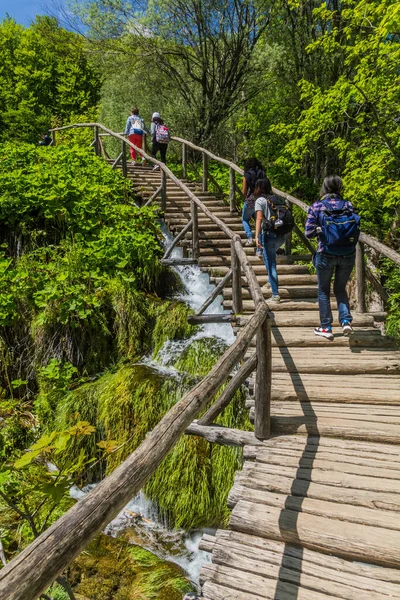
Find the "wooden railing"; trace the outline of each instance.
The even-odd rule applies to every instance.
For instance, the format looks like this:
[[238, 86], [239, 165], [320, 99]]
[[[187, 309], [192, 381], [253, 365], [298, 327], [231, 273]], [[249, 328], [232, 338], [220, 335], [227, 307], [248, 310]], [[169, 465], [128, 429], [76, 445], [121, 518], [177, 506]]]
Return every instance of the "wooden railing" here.
[[[356, 249], [356, 291], [357, 313], [366, 313], [366, 278], [386, 303], [388, 295], [372, 271], [371, 266], [365, 263], [365, 245], [374, 250], [381, 256], [391, 259], [395, 264], [400, 265], [400, 254], [370, 235], [361, 232]], [[187, 176], [188, 162], [188, 148], [202, 154], [203, 158], [202, 183], [202, 190], [207, 192], [208, 182], [211, 176], [209, 172], [209, 159], [229, 167], [229, 201], [231, 213], [236, 211], [236, 194], [242, 194], [235, 181], [235, 174], [243, 176], [245, 171], [229, 160], [219, 157], [208, 150], [179, 137], [172, 137], [173, 141], [180, 143], [182, 147], [182, 168], [184, 176]], [[273, 192], [300, 208], [307, 214], [309, 205], [288, 193], [273, 187]], [[313, 245], [296, 224], [293, 231], [313, 254], [317, 251]], [[286, 254], [290, 254], [291, 248], [290, 236], [287, 236], [286, 245]]]
[[[167, 179], [171, 180], [189, 197], [191, 205], [191, 220], [176, 238], [176, 244], [191, 230], [192, 261], [197, 258], [199, 245], [198, 230], [198, 210], [202, 212], [221, 229], [231, 241], [231, 269], [210, 297], [197, 312], [194, 318], [211, 317], [203, 313], [223, 287], [232, 279], [234, 314], [242, 311], [241, 273], [246, 277], [256, 310], [235, 340], [205, 378], [190, 391], [166, 414], [135, 451], [113, 472], [0, 571], [0, 597], [9, 600], [35, 600], [86, 546], [119, 512], [142, 487], [183, 434], [200, 435], [212, 442], [231, 445], [256, 444], [270, 436], [271, 364], [271, 322], [269, 308], [263, 297], [258, 281], [242, 247], [241, 239], [222, 221], [212, 214], [191, 189], [182, 182], [163, 164], [132, 144], [120, 134], [115, 133], [98, 123], [87, 123], [53, 129], [53, 139], [56, 144], [56, 132], [73, 127], [92, 127], [94, 132], [92, 146], [97, 154], [104, 156], [100, 131], [121, 141], [122, 150], [113, 167], [121, 160], [122, 172], [127, 175], [126, 154], [127, 146], [131, 146], [150, 162], [158, 165], [162, 171], [161, 184], [149, 200], [152, 201], [161, 194], [161, 206], [165, 211], [167, 199]], [[213, 426], [216, 417], [229, 403], [236, 391], [255, 369], [256, 371], [254, 433]], [[172, 138], [182, 144], [182, 166], [185, 173], [188, 147], [203, 152], [203, 167], [202, 188], [207, 190], [208, 174], [208, 159], [216, 160], [230, 168], [230, 209], [234, 210], [237, 187], [234, 178], [235, 173], [242, 175], [243, 171], [234, 164], [180, 138]], [[373, 238], [363, 234], [361, 241], [400, 264], [400, 255]], [[256, 336], [256, 353], [235, 372], [221, 395], [213, 402], [216, 394], [243, 360], [254, 336]], [[273, 190], [307, 211], [309, 206], [299, 200], [278, 190]], [[164, 255], [164, 262], [170, 261], [171, 248]], [[211, 402], [208, 410], [199, 420], [194, 421]]]
[[[178, 440], [184, 433], [202, 436], [211, 441], [231, 445], [256, 444], [270, 436], [271, 364], [271, 328], [270, 313], [253, 270], [242, 247], [241, 240], [225, 223], [212, 214], [196, 195], [163, 164], [132, 144], [120, 134], [115, 133], [98, 123], [88, 123], [69, 126], [53, 130], [53, 144], [56, 144], [56, 132], [73, 127], [93, 127], [94, 138], [91, 144], [97, 154], [103, 154], [99, 130], [121, 141], [122, 149], [118, 160], [122, 161], [122, 171], [126, 171], [126, 146], [131, 146], [145, 158], [160, 167], [162, 175], [160, 188], [153, 194], [151, 201], [160, 193], [162, 209], [165, 209], [167, 179], [171, 180], [185, 192], [191, 203], [191, 221], [184, 229], [184, 233], [192, 229], [192, 257], [197, 258], [199, 245], [198, 230], [198, 210], [202, 212], [222, 230], [231, 241], [232, 265], [230, 276], [225, 278], [225, 284], [231, 278], [234, 291], [234, 310], [238, 313], [242, 311], [241, 288], [241, 273], [246, 277], [255, 306], [255, 311], [232, 345], [226, 351], [207, 376], [190, 391], [170, 410], [136, 450], [113, 472], [0, 571], [0, 597], [9, 600], [28, 600], [37, 598], [87, 545], [93, 537], [105, 527], [143, 486]], [[229, 403], [237, 390], [255, 369], [256, 375], [254, 433], [213, 426], [214, 419]], [[198, 422], [194, 420], [211, 403], [222, 386], [242, 361], [255, 335], [257, 352], [235, 372], [225, 389]]]

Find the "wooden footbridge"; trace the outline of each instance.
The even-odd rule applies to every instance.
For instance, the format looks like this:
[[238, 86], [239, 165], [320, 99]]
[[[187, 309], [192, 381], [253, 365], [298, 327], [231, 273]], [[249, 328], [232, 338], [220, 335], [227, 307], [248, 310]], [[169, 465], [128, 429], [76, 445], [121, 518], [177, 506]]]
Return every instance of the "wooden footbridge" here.
[[[278, 257], [278, 268], [281, 303], [268, 305], [270, 294], [265, 267], [251, 248], [243, 247], [244, 236], [235, 204], [236, 190], [235, 174], [243, 172], [235, 165], [178, 137], [173, 140], [182, 145], [183, 180], [178, 179], [170, 170], [147, 156], [148, 162], [160, 165], [160, 171], [126, 164], [126, 139], [97, 124], [86, 124], [94, 129], [93, 145], [99, 155], [102, 151], [101, 132], [121, 140], [122, 152], [111, 164], [131, 179], [142, 204], [158, 202], [168, 228], [176, 236], [173, 244], [183, 246], [183, 258], [171, 258], [171, 247], [162, 259], [168, 264], [198, 263], [216, 285], [216, 291], [191, 319], [196, 323], [230, 320], [238, 336], [210, 373], [171, 410], [141, 445], [125, 462], [0, 572], [0, 599], [25, 600], [37, 597], [140, 488], [183, 433], [200, 435], [215, 443], [243, 445], [244, 463], [228, 496], [232, 513], [228, 530], [218, 530], [214, 536], [204, 535], [201, 546], [212, 553], [212, 562], [202, 569], [202, 596], [208, 600], [320, 600], [324, 599], [377, 600], [400, 597], [400, 354], [398, 348], [374, 326], [374, 318], [383, 318], [366, 311], [365, 294], [366, 277], [381, 295], [384, 291], [365, 263], [364, 244], [400, 265], [400, 255], [364, 233], [357, 250], [355, 332], [349, 339], [343, 336], [337, 322], [333, 343], [312, 334], [319, 321], [316, 278], [307, 266], [314, 248], [306, 241], [309, 254], [292, 255], [288, 239], [285, 254]], [[248, 406], [255, 433], [216, 427], [213, 422], [245, 380], [249, 382]], [[207, 191], [210, 181], [216, 185], [208, 171], [209, 160], [217, 160], [231, 170], [229, 204], [218, 194]], [[187, 181], [188, 157], [193, 150], [202, 154], [201, 184]], [[214, 298], [220, 293], [231, 315], [204, 314]], [[221, 385], [230, 380], [222, 394], [210, 405]], [[306, 210], [304, 203], [284, 193], [289, 200]], [[207, 405], [208, 411], [198, 418]]]

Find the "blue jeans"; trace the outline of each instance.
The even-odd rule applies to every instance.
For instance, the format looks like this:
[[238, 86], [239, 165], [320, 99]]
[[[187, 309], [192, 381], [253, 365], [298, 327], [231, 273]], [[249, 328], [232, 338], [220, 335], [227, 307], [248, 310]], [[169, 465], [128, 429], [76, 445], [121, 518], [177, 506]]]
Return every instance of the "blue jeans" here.
[[314, 263], [317, 271], [318, 281], [318, 299], [320, 315], [321, 327], [331, 327], [333, 319], [330, 302], [330, 285], [334, 273], [334, 294], [337, 301], [340, 325], [346, 320], [352, 322], [352, 317], [350, 313], [349, 300], [346, 290], [346, 286], [355, 262], [355, 254], [344, 256], [336, 256], [327, 254], [323, 252], [317, 252]]
[[276, 266], [276, 251], [282, 246], [285, 241], [285, 235], [278, 236], [274, 233], [271, 232], [266, 234], [262, 231], [261, 238], [262, 236], [263, 256], [265, 264], [267, 269], [269, 281], [273, 296], [278, 296], [278, 278]]
[[242, 214], [242, 225], [248, 239], [252, 239], [253, 236], [252, 231], [250, 224], [250, 219], [254, 217], [255, 213], [255, 209], [247, 206], [246, 202], [245, 202], [243, 207]]

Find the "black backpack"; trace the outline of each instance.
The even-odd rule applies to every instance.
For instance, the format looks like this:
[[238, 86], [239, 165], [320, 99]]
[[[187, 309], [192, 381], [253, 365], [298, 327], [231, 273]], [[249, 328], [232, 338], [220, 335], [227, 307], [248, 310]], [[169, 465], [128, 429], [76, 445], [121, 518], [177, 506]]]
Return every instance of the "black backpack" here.
[[275, 195], [271, 195], [267, 200], [271, 214], [270, 220], [263, 220], [263, 231], [266, 233], [273, 232], [277, 235], [284, 235], [290, 232], [294, 226], [294, 219], [291, 211], [285, 200]]

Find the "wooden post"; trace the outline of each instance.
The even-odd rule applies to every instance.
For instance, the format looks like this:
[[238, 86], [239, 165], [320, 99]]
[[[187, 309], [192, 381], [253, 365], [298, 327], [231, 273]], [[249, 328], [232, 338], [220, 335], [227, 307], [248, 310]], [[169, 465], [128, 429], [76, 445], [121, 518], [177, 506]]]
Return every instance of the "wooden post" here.
[[54, 146], [56, 146], [56, 131], [52, 131], [52, 141], [53, 139], [52, 144]]
[[163, 169], [161, 172], [161, 212], [165, 212], [166, 208], [167, 198], [167, 179], [166, 174]]
[[192, 258], [198, 258], [199, 254], [199, 245], [198, 222], [198, 209], [196, 203], [191, 199], [191, 209], [192, 231]]
[[99, 135], [98, 126], [94, 126], [94, 145], [95, 153], [98, 157], [100, 153], [99, 144]]
[[236, 212], [235, 195], [235, 172], [231, 166], [230, 169], [230, 209], [231, 213]]
[[362, 242], [358, 242], [356, 248], [356, 284], [357, 306], [357, 313], [366, 313], [366, 274], [365, 270], [364, 249], [364, 245]]
[[290, 231], [290, 232], [286, 234], [285, 241], [285, 255], [291, 255], [292, 251], [292, 231]]
[[124, 140], [122, 143], [122, 157], [121, 155], [122, 172], [124, 177], [127, 177], [127, 167], [126, 148], [126, 143]]
[[241, 283], [241, 268], [239, 259], [236, 252], [235, 245], [235, 240], [232, 240], [231, 245], [231, 259], [232, 281], [232, 296], [233, 312], [235, 315], [243, 312], [242, 292]]
[[207, 192], [208, 188], [208, 156], [204, 151], [202, 155], [203, 159], [202, 182], [202, 190], [203, 192]]
[[182, 174], [183, 179], [187, 179], [187, 146], [184, 142], [182, 145], [182, 166], [183, 176]]
[[257, 332], [256, 345], [257, 363], [255, 389], [255, 402], [254, 435], [259, 439], [266, 439], [270, 437], [270, 419], [271, 397], [272, 362], [271, 343], [271, 322], [268, 315]]

